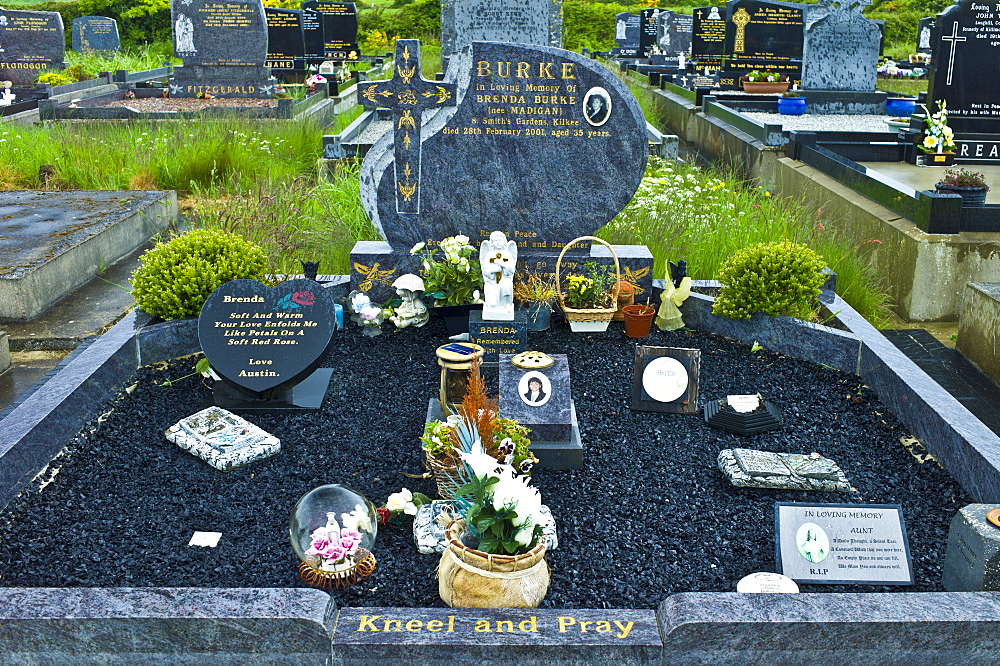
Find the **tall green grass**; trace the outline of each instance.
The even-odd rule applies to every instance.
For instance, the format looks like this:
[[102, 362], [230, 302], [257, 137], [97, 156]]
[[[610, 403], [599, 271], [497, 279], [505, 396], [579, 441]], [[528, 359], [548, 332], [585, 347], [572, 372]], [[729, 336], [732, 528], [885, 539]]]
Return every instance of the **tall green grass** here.
[[167, 122], [105, 122], [81, 124], [63, 123], [42, 126], [0, 125], [0, 137], [5, 159], [0, 165], [0, 189], [36, 189], [46, 185], [38, 177], [40, 165], [54, 165], [56, 178], [46, 186], [59, 189], [176, 189], [182, 196], [200, 188], [237, 183], [242, 188], [252, 187], [260, 181], [289, 182], [300, 176], [314, 174], [316, 162], [321, 153], [322, 128], [313, 122], [251, 121], [239, 119], [222, 119]]
[[771, 196], [766, 190], [739, 182], [730, 174], [653, 157], [636, 195], [627, 207], [597, 235], [616, 244], [646, 244], [654, 257], [654, 276], [666, 276], [666, 261], [688, 260], [688, 275], [696, 279], [714, 279], [722, 262], [737, 250], [754, 244], [790, 240], [806, 244], [816, 250], [838, 276], [838, 293], [860, 313], [876, 325], [883, 324], [888, 314], [887, 297], [866, 255], [878, 243], [865, 243], [858, 247], [832, 230], [836, 221], [827, 220], [793, 200]]

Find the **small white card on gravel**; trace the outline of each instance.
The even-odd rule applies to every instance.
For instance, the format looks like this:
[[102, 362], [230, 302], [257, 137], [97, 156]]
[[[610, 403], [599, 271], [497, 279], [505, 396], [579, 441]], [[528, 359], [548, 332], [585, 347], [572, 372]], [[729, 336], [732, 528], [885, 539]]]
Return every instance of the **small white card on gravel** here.
[[204, 532], [196, 531], [193, 534], [189, 542], [188, 546], [216, 547], [222, 535], [220, 532]]

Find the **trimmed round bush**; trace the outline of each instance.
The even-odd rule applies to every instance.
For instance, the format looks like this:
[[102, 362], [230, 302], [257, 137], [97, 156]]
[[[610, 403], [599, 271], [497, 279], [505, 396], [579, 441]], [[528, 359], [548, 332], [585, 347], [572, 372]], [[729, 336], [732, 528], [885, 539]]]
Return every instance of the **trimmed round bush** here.
[[260, 279], [264, 274], [267, 258], [263, 249], [237, 235], [214, 230], [196, 230], [161, 244], [145, 252], [140, 259], [141, 266], [132, 275], [132, 294], [140, 308], [150, 314], [166, 320], [197, 316], [208, 297], [214, 290], [226, 282], [237, 279]]
[[784, 315], [808, 318], [813, 311], [816, 300], [826, 279], [823, 270], [827, 265], [815, 251], [804, 245], [787, 241], [755, 245], [738, 251], [721, 265], [717, 278], [724, 284], [713, 307], [713, 313], [736, 319], [749, 319], [754, 312], [760, 311], [772, 316]]

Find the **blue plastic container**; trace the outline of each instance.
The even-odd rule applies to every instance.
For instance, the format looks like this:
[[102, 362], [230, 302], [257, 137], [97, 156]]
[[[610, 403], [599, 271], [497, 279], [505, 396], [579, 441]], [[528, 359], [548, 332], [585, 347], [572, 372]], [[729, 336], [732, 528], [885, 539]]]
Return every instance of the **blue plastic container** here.
[[806, 97], [779, 97], [777, 101], [778, 108], [778, 112], [783, 115], [804, 115], [806, 108]]
[[886, 113], [891, 117], [908, 117], [915, 113], [916, 103], [915, 99], [901, 98], [888, 98], [886, 101]]

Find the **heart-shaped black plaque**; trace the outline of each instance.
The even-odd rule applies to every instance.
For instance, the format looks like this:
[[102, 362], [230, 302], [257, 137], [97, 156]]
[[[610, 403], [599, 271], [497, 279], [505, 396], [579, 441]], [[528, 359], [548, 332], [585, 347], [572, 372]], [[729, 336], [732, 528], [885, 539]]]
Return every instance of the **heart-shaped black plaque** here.
[[199, 321], [199, 337], [202, 348], [213, 370], [227, 383], [242, 393], [257, 399], [268, 399], [283, 393], [310, 375], [316, 368], [331, 343], [334, 330], [335, 312], [333, 300], [317, 282], [304, 279], [291, 280], [270, 288], [254, 280], [240, 279], [223, 284], [210, 295], [201, 311]]

